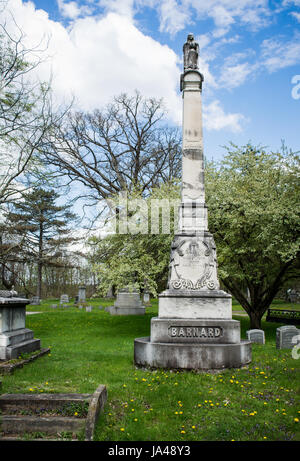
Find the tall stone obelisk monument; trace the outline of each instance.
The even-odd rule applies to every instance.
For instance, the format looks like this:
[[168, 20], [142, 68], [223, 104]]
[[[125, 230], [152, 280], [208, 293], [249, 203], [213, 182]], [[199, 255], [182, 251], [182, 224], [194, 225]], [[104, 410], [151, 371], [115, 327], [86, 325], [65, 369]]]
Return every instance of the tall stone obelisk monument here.
[[202, 84], [204, 79], [198, 68], [199, 47], [190, 33], [183, 47], [184, 63], [184, 70], [181, 76], [180, 87], [183, 97], [183, 124], [181, 204], [179, 210], [178, 228], [171, 247], [169, 274], [167, 289], [159, 295], [159, 316], [151, 319], [151, 336], [147, 338], [139, 338], [135, 340], [135, 363], [139, 365], [164, 368], [215, 369], [239, 367], [251, 361], [251, 341], [240, 341], [240, 323], [232, 319], [232, 297], [220, 289], [217, 273], [216, 249], [213, 237], [208, 230], [207, 208], [205, 202], [202, 115]]

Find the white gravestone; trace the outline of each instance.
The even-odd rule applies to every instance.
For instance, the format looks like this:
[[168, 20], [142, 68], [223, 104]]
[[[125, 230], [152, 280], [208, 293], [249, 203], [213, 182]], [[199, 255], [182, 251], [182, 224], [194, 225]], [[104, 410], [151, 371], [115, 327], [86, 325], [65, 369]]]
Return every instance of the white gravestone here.
[[4, 291], [0, 291], [0, 360], [8, 360], [16, 358], [20, 356], [20, 354], [40, 350], [40, 339], [34, 339], [34, 332], [26, 327], [26, 307], [29, 303], [29, 300], [23, 298], [19, 298], [15, 293]]
[[85, 303], [86, 301], [86, 287], [82, 286], [80, 288], [79, 286], [78, 293], [78, 303]]
[[246, 335], [247, 339], [254, 343], [261, 344], [265, 344], [265, 334], [263, 330], [259, 329], [251, 329], [246, 332]]
[[33, 305], [40, 305], [40, 298], [37, 296], [35, 296], [31, 299], [30, 304]]
[[62, 294], [60, 298], [60, 304], [69, 303], [69, 296], [66, 294]]
[[299, 328], [298, 330], [296, 326], [288, 325], [285, 326], [282, 326], [276, 329], [276, 348], [279, 349], [292, 349], [299, 341], [295, 341], [295, 337], [299, 335], [300, 335], [300, 330]]
[[115, 302], [113, 306], [110, 306], [104, 309], [112, 315], [145, 315], [145, 308], [142, 304], [140, 297], [140, 294], [136, 291], [131, 291], [126, 288], [119, 291]]

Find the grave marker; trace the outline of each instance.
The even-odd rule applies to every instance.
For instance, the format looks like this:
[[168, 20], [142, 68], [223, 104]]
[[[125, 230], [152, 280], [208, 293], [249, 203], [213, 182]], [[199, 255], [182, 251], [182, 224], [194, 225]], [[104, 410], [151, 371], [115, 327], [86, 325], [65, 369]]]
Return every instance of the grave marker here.
[[261, 344], [265, 344], [265, 334], [263, 330], [259, 329], [251, 329], [246, 332], [247, 339], [254, 343]]
[[297, 329], [297, 327], [290, 325], [286, 325], [280, 327], [276, 329], [276, 348], [279, 349], [292, 349], [299, 341], [295, 340], [292, 339], [299, 335], [300, 335], [300, 329]]

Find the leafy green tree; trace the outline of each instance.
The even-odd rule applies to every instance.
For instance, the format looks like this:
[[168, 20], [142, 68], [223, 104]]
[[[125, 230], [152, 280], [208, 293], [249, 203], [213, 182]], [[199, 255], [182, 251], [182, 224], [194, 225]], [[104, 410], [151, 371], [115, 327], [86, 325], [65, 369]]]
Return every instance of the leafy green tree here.
[[[165, 183], [160, 187], [153, 188], [152, 192], [148, 197], [144, 197], [141, 191], [136, 189], [128, 195], [127, 200], [120, 206], [119, 196], [112, 200], [116, 212], [113, 231], [102, 238], [92, 237], [89, 242], [94, 249], [93, 253], [94, 269], [99, 280], [99, 289], [104, 295], [112, 285], [117, 290], [126, 286], [142, 290], [146, 288], [154, 295], [166, 287], [167, 281], [170, 249], [174, 233], [174, 210], [177, 215], [177, 206], [179, 198], [179, 188], [176, 182]], [[168, 200], [176, 206], [170, 206], [170, 215], [168, 209], [164, 217], [161, 208], [164, 204], [163, 200]], [[168, 230], [170, 224], [170, 231], [162, 234], [162, 230]], [[108, 227], [109, 232], [113, 229]], [[140, 206], [142, 203], [142, 211]]]
[[206, 191], [209, 216], [209, 228], [215, 237], [219, 267], [219, 276], [224, 285], [235, 297], [249, 315], [252, 328], [260, 328], [262, 317], [280, 288], [292, 273], [292, 267], [299, 261], [300, 225], [300, 209], [299, 156], [287, 150], [284, 146], [281, 152], [267, 152], [264, 148], [249, 145], [239, 147], [231, 143], [227, 148], [227, 154], [219, 165], [211, 163], [206, 166]]
[[57, 206], [56, 202], [59, 198], [59, 194], [53, 190], [47, 190], [40, 188], [35, 188], [23, 195], [23, 200], [15, 203], [11, 206], [11, 210], [6, 215], [6, 222], [5, 222], [7, 238], [10, 242], [14, 242], [13, 248], [13, 252], [10, 256], [10, 261], [14, 260], [13, 254], [17, 260], [22, 256], [23, 262], [35, 262], [37, 269], [37, 296], [41, 298], [42, 290], [42, 281], [43, 267], [51, 265], [60, 265], [60, 260], [62, 255], [70, 243], [75, 242], [75, 238], [71, 233], [72, 230], [70, 226], [76, 219], [76, 215], [70, 211], [70, 206], [66, 204]]

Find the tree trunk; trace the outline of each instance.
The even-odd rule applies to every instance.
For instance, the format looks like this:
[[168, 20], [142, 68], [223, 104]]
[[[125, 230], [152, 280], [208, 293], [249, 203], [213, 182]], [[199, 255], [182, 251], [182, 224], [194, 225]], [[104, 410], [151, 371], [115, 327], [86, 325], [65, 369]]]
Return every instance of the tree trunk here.
[[36, 294], [39, 299], [41, 299], [42, 295], [42, 272], [43, 260], [42, 262], [43, 254], [43, 227], [42, 222], [40, 222], [39, 239], [39, 245], [38, 262], [37, 281], [37, 294]]
[[261, 321], [263, 314], [262, 314], [259, 312], [254, 311], [250, 311], [249, 313], [250, 323], [250, 329], [261, 329]]

